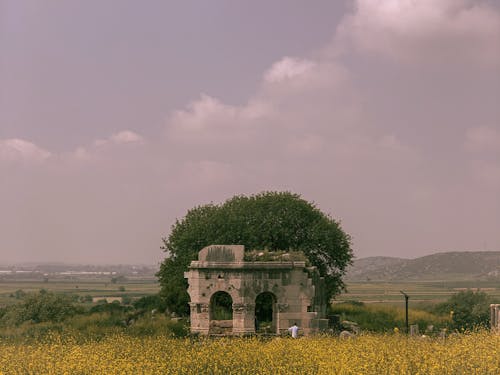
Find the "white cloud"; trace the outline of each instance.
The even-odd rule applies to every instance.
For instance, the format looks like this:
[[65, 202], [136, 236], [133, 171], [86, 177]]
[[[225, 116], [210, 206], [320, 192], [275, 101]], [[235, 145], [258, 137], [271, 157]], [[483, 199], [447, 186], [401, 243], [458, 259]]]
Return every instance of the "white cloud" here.
[[312, 96], [316, 93], [323, 95], [325, 91], [332, 92], [332, 89], [337, 88], [337, 92], [347, 96], [351, 94], [349, 86], [351, 80], [350, 73], [340, 62], [333, 59], [316, 58], [314, 59], [300, 59], [288, 57], [284, 58], [274, 63], [264, 75], [260, 90], [257, 94], [258, 98], [265, 103], [275, 106], [280, 106], [284, 103], [288, 103], [294, 100], [298, 100], [305, 95]]
[[265, 79], [267, 82], [274, 83], [280, 82], [291, 79], [296, 78], [305, 74], [313, 68], [315, 64], [309, 60], [302, 60], [289, 57], [285, 57], [277, 62], [273, 64], [271, 68], [267, 71], [265, 75]]
[[[206, 94], [168, 116], [164, 137], [148, 141], [148, 147], [124, 147], [145, 143], [143, 136], [130, 130], [124, 130], [76, 149], [68, 160], [91, 160], [91, 163], [63, 163], [64, 157], [50, 158], [53, 163], [45, 176], [12, 178], [10, 182], [27, 191], [31, 185], [46, 185], [42, 201], [57, 208], [58, 214], [51, 215], [62, 249], [73, 238], [83, 238], [80, 249], [103, 247], [95, 232], [108, 239], [107, 246], [116, 246], [116, 238], [121, 237], [124, 243], [134, 241], [143, 247], [143, 241], [157, 248], [156, 239], [165, 234], [170, 223], [192, 206], [265, 189], [290, 189], [318, 202], [320, 208], [343, 220], [346, 230], [354, 235], [357, 255], [396, 254], [402, 248], [415, 254], [437, 248], [442, 243], [451, 249], [449, 238], [459, 244], [452, 250], [471, 250], [463, 247], [475, 231], [498, 242], [499, 204], [497, 188], [500, 180], [500, 166], [495, 159], [481, 160], [484, 151], [499, 150], [500, 134], [495, 126], [498, 112], [490, 100], [482, 100], [483, 86], [488, 89], [488, 97], [498, 97], [499, 88], [486, 79], [472, 89], [468, 84], [485, 71], [479, 63], [494, 62], [497, 14], [481, 2], [424, 0], [402, 1], [358, 0], [355, 12], [344, 20], [335, 41], [324, 49], [337, 48], [340, 42], [346, 42], [342, 55], [323, 53], [300, 57], [282, 57], [265, 71], [257, 90], [243, 105], [233, 105]], [[0, 158], [26, 158], [46, 160], [51, 153], [25, 141], [0, 141]], [[436, 64], [436, 74], [430, 78], [415, 73], [415, 65], [440, 60], [449, 64]], [[456, 230], [464, 222], [463, 217], [477, 217], [474, 213], [485, 217], [466, 230]], [[74, 218], [79, 225], [61, 220], [68, 228], [63, 234], [56, 219], [70, 217], [72, 212], [85, 213]], [[466, 67], [458, 74], [442, 78], [448, 69], [458, 66]], [[140, 212], [137, 222], [130, 223], [130, 212]], [[469, 128], [477, 120], [491, 127]], [[386, 59], [373, 65], [372, 54]], [[40, 225], [40, 233], [48, 233], [44, 220]], [[31, 207], [26, 206], [26, 217], [33, 218]], [[393, 62], [405, 61], [394, 69]]]
[[498, 65], [500, 61], [500, 13], [484, 1], [454, 0], [356, 0], [355, 14], [344, 19], [338, 30], [337, 42], [351, 44], [358, 50], [379, 56], [412, 63], [434, 62], [439, 61], [453, 64], [471, 62], [489, 65]]
[[174, 141], [180, 141], [187, 144], [202, 144], [207, 145], [215, 143], [220, 145], [250, 141], [255, 135], [260, 127], [260, 121], [268, 116], [271, 109], [264, 105], [258, 100], [253, 101], [246, 105], [242, 106], [232, 106], [224, 104], [215, 98], [203, 94], [200, 99], [191, 103], [185, 110], [178, 110], [171, 115], [168, 120], [167, 134], [168, 138]]
[[0, 160], [13, 161], [38, 162], [43, 161], [47, 159], [51, 156], [50, 152], [38, 146], [31, 142], [22, 139], [15, 138], [11, 139], [0, 140]]
[[93, 147], [100, 147], [105, 146], [111, 144], [119, 144], [136, 143], [140, 143], [144, 141], [143, 137], [137, 133], [129, 130], [123, 130], [113, 134], [106, 139], [96, 139], [93, 143]]
[[[456, 229], [462, 222], [456, 218], [468, 216], [470, 212], [482, 211], [491, 224], [499, 216], [489, 203], [495, 196], [477, 186], [478, 179], [496, 184], [498, 166], [493, 162], [474, 171], [468, 168], [461, 135], [474, 113], [491, 120], [494, 111], [468, 88], [467, 82], [474, 80], [479, 69], [488, 71], [497, 61], [495, 38], [498, 15], [494, 9], [461, 1], [360, 1], [354, 13], [345, 19], [334, 42], [316, 55], [303, 57], [284, 57], [270, 66], [264, 74], [259, 90], [244, 105], [230, 105], [206, 95], [168, 117], [166, 141], [175, 148], [178, 159], [188, 160], [178, 178], [208, 182], [213, 192], [219, 186], [222, 192], [230, 182], [237, 192], [255, 186], [292, 189], [324, 202], [326, 210], [341, 218], [354, 236], [356, 249], [365, 255], [391, 252], [394, 256], [403, 247], [407, 253], [435, 250], [442, 244], [453, 250], [467, 250], [462, 243], [470, 240], [469, 235]], [[434, 63], [437, 75], [430, 77], [415, 77], [415, 67], [423, 63]], [[484, 142], [483, 136], [471, 132], [469, 142]], [[483, 224], [487, 229], [491, 238], [500, 239], [490, 224]], [[471, 196], [478, 197], [474, 205], [457, 205], [468, 200]], [[445, 74], [458, 66], [462, 69], [459, 74]], [[457, 246], [442, 240], [443, 236], [453, 238]], [[345, 46], [341, 55], [328, 52]], [[454, 105], [457, 98], [463, 99], [464, 106]], [[372, 64], [372, 56], [383, 58], [376, 64]], [[426, 241], [415, 233], [429, 233]], [[401, 62], [395, 75], [392, 63]], [[494, 95], [499, 90], [493, 86], [487, 89]], [[442, 233], [434, 234], [438, 226]], [[457, 96], [457, 88], [464, 89]]]
[[121, 144], [137, 142], [141, 142], [143, 141], [143, 137], [136, 133], [132, 131], [128, 130], [124, 130], [114, 134], [109, 138], [111, 142], [115, 143], [116, 144]]
[[207, 130], [211, 122], [224, 123], [235, 120], [238, 115], [238, 111], [237, 108], [222, 104], [218, 99], [203, 94], [200, 99], [191, 103], [186, 110], [179, 110], [174, 113], [171, 119], [172, 127], [174, 130], [190, 132], [194, 133]]
[[107, 144], [108, 144], [108, 140], [104, 139], [96, 139], [93, 143], [94, 146], [97, 147], [103, 146]]
[[144, 138], [139, 134], [135, 132], [128, 130], [124, 130], [113, 134], [106, 139], [97, 139], [93, 141], [91, 145], [86, 147], [82, 146], [77, 147], [71, 154], [71, 158], [72, 157], [80, 161], [89, 161], [95, 159], [96, 156], [109, 151], [110, 146], [115, 145], [134, 144], [141, 144], [145, 142]]

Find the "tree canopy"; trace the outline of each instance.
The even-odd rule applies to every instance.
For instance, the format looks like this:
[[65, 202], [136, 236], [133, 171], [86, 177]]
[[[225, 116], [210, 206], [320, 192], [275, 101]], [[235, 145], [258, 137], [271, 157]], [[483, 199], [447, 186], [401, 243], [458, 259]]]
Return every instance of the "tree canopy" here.
[[196, 207], [188, 211], [185, 217], [175, 222], [168, 238], [163, 238], [163, 248], [167, 255], [157, 275], [161, 285], [161, 294], [170, 310], [182, 314], [187, 314], [189, 298], [187, 291], [187, 283], [183, 275], [191, 261], [196, 259], [198, 253], [203, 247], [214, 244], [237, 244], [244, 245], [246, 251], [255, 250], [289, 250], [302, 251], [306, 256], [312, 265], [316, 266], [321, 276], [325, 277], [326, 292], [329, 299], [344, 288], [342, 277], [352, 258], [351, 241], [350, 236], [343, 231], [339, 223], [319, 210], [315, 205], [290, 192], [264, 192], [253, 196], [235, 196], [221, 204], [209, 204]]

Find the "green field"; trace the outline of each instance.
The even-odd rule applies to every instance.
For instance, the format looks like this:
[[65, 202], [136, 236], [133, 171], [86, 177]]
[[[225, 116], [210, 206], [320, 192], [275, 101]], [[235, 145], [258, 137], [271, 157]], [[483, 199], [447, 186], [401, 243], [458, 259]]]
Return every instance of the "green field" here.
[[395, 304], [404, 303], [404, 298], [400, 291], [402, 290], [410, 296], [410, 303], [436, 303], [445, 301], [452, 295], [466, 289], [480, 290], [490, 295], [496, 300], [500, 302], [500, 286], [498, 282], [494, 281], [421, 281], [401, 282], [351, 282], [347, 283], [347, 291], [336, 298], [337, 302], [353, 300], [369, 303], [384, 303]]
[[[494, 281], [425, 281], [417, 282], [347, 282], [347, 291], [336, 297], [336, 302], [354, 300], [369, 303], [379, 303], [400, 304], [404, 303], [404, 299], [400, 292], [401, 289], [408, 294], [412, 303], [435, 303], [444, 301], [457, 292], [468, 289], [480, 290], [490, 295], [496, 300], [500, 302], [500, 285]], [[109, 278], [58, 279], [45, 282], [38, 280], [19, 280], [11, 281], [1, 280], [0, 285], [0, 307], [18, 301], [14, 296], [17, 290], [21, 290], [27, 293], [36, 292], [42, 289], [59, 293], [81, 296], [89, 295], [94, 298], [109, 297], [126, 297], [138, 298], [142, 296], [157, 293], [159, 289], [159, 284], [155, 278], [140, 278], [130, 279], [117, 283], [112, 283]]]
[[129, 279], [116, 283], [112, 283], [109, 278], [95, 278], [91, 279], [87, 278], [73, 278], [69, 280], [58, 279], [46, 282], [38, 280], [2, 280], [0, 283], [0, 306], [8, 305], [19, 301], [15, 297], [16, 291], [22, 290], [25, 293], [36, 292], [42, 289], [53, 292], [79, 296], [85, 296], [89, 295], [94, 298], [115, 297], [125, 297], [138, 298], [147, 295], [159, 292], [159, 285], [156, 279], [152, 278], [139, 278]]

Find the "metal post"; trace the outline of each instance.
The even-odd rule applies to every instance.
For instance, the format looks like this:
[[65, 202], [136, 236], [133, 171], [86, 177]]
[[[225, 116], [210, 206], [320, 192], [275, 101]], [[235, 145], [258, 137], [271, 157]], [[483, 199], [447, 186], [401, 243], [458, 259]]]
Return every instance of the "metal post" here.
[[408, 303], [409, 297], [405, 292], [401, 291], [399, 292], [404, 295], [405, 299], [405, 320], [406, 334], [409, 334], [409, 329], [408, 312]]

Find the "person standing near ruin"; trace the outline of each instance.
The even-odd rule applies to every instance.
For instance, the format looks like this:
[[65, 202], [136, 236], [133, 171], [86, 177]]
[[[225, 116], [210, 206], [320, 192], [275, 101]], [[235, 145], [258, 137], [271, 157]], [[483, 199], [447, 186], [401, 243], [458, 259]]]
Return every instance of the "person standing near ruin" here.
[[288, 328], [288, 332], [289, 330], [291, 333], [292, 338], [298, 338], [298, 334], [299, 326], [298, 328], [297, 323], [294, 323], [294, 325]]

